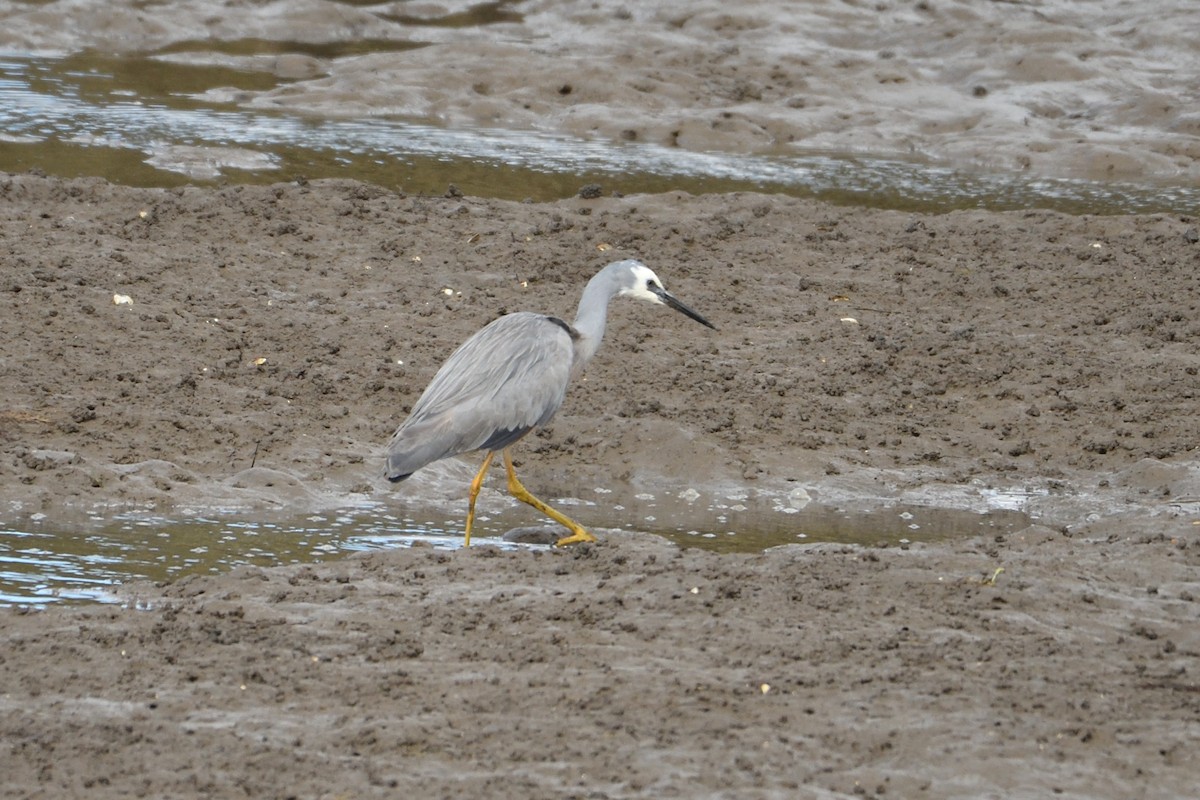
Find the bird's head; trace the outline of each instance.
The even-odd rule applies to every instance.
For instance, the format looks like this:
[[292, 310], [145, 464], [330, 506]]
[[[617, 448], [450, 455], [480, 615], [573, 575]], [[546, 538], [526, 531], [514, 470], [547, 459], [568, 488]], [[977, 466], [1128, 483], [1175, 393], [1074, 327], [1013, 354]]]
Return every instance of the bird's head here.
[[617, 271], [621, 286], [619, 294], [659, 304], [664, 304], [708, 327], [715, 330], [715, 326], [695, 311], [666, 291], [660, 279], [651, 269], [639, 261], [630, 259], [612, 264], [609, 268]]

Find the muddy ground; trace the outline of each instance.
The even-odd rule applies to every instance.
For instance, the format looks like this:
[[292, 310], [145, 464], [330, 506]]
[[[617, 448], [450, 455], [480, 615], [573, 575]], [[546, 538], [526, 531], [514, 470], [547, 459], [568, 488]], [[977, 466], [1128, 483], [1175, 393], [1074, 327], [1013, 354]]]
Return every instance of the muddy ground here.
[[[686, 4], [664, 0], [497, 0], [439, 0], [371, 3], [310, 0], [297, 4], [176, 0], [43, 0], [0, 4], [0, 52], [54, 54], [67, 52], [138, 53], [172, 64], [249, 71], [278, 80], [273, 86], [183, 84], [174, 90], [208, 103], [318, 118], [413, 118], [450, 126], [476, 125], [713, 151], [800, 154], [836, 153], [925, 159], [942, 166], [1112, 181], [1165, 180], [1192, 187], [1200, 178], [1200, 118], [1195, 111], [1200, 69], [1194, 33], [1200, 16], [1191, 0], [1131, 4], [1123, 0], [994, 2], [971, 0], [895, 0], [828, 2], [691, 0]], [[153, 148], [153, 162], [195, 175], [263, 154], [210, 148], [207, 163], [183, 149]], [[126, 69], [153, 73], [152, 61]]]
[[[641, 256], [675, 293], [717, 323], [714, 333], [660, 307], [616, 302], [605, 345], [550, 427], [517, 449], [527, 486], [548, 496], [690, 487], [704, 494], [739, 486], [863, 504], [900, 499], [985, 509], [991, 489], [1021, 489], [1037, 524], [1011, 535], [905, 547], [792, 546], [757, 555], [714, 556], [584, 517], [601, 543], [557, 552], [405, 549], [304, 568], [241, 568], [228, 575], [122, 588], [129, 604], [0, 611], [0, 764], [7, 796], [492, 797], [1192, 797], [1199, 776], [1191, 753], [1200, 730], [1200, 603], [1196, 391], [1200, 245], [1194, 216], [1074, 218], [1046, 212], [925, 215], [834, 207], [775, 195], [603, 197], [537, 204], [401, 195], [353, 182], [148, 190], [22, 175], [0, 178], [0, 510], [8, 521], [65, 520], [97, 508], [173, 512], [219, 506], [243, 514], [333, 507], [362, 500], [459, 510], [472, 462], [436, 464], [397, 489], [381, 479], [381, 445], [450, 349], [496, 314], [526, 308], [570, 316], [582, 283], [615, 257]], [[480, 503], [502, 503], [498, 474]]]

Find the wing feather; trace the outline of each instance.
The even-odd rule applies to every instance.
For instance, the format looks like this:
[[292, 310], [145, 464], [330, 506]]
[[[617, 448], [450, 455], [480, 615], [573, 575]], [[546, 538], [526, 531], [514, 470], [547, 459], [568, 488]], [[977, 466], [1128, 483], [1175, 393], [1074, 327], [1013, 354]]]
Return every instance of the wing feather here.
[[397, 430], [388, 445], [388, 476], [396, 481], [435, 460], [488, 447], [502, 447], [550, 420], [561, 405], [570, 379], [574, 350], [569, 330], [539, 314], [521, 312], [496, 319], [463, 343], [444, 363], [416, 403], [408, 419]]

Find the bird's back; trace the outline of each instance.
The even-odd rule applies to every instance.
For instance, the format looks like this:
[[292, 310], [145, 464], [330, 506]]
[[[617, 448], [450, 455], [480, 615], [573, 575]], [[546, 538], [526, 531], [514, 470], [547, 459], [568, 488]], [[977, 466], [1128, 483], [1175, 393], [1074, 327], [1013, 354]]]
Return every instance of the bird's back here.
[[500, 450], [532, 429], [548, 422], [562, 404], [571, 375], [575, 333], [565, 322], [541, 314], [521, 312], [497, 318], [468, 339], [443, 364], [414, 406], [408, 419], [397, 429], [389, 443], [387, 457], [387, 477], [393, 481], [402, 480], [416, 470], [440, 459], [481, 449]]

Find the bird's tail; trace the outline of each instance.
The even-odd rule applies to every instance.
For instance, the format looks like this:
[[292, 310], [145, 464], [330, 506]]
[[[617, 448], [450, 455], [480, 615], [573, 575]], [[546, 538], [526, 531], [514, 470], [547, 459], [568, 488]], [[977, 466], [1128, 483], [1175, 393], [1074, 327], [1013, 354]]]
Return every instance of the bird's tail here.
[[414, 424], [410, 421], [398, 428], [388, 445], [386, 457], [385, 477], [393, 483], [399, 483], [423, 467], [439, 459], [459, 452], [446, 445], [436, 421], [422, 421]]
[[386, 458], [385, 476], [391, 483], [398, 483], [405, 480], [424, 464], [419, 460], [414, 460], [409, 452], [397, 447], [394, 440]]

